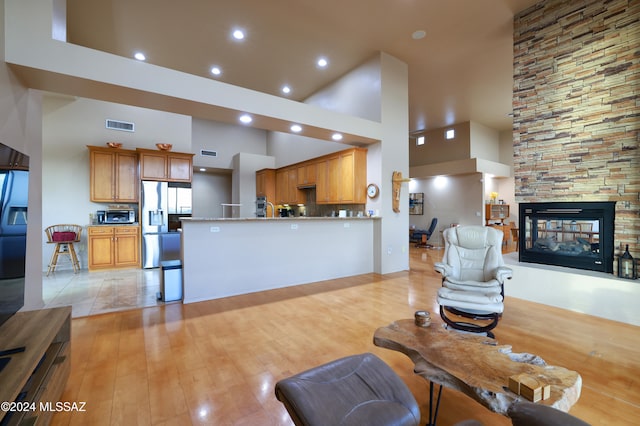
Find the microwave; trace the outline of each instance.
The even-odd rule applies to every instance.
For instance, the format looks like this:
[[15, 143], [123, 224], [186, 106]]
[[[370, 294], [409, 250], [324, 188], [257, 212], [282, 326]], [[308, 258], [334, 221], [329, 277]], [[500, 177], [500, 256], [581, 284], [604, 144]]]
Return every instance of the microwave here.
[[109, 224], [131, 224], [136, 222], [136, 215], [134, 210], [107, 210], [103, 212], [101, 211], [98, 212], [98, 218], [100, 219], [104, 218], [102, 223]]

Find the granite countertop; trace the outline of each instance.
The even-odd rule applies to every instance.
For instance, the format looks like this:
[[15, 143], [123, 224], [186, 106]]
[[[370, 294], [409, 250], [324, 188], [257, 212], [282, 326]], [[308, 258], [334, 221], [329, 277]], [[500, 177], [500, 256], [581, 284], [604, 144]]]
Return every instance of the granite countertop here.
[[85, 225], [88, 227], [93, 226], [97, 227], [104, 226], [137, 226], [141, 225], [137, 222], [133, 223], [107, 223], [95, 224], [91, 224]]
[[365, 216], [361, 217], [316, 217], [298, 216], [296, 217], [277, 217], [257, 218], [253, 217], [241, 218], [216, 218], [196, 217], [180, 218], [184, 221], [236, 221], [234, 222], [243, 221], [282, 221], [301, 220], [305, 221], [330, 220], [372, 220], [381, 219], [380, 216], [369, 217]]

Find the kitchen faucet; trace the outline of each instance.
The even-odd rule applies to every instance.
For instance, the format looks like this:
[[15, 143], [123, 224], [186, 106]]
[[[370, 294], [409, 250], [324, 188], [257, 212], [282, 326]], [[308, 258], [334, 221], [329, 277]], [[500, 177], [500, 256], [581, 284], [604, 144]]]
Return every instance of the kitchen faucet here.
[[272, 203], [268, 201], [266, 201], [266, 204], [270, 205], [272, 209], [272, 218], [274, 218], [275, 212], [275, 208], [273, 204], [274, 203]]

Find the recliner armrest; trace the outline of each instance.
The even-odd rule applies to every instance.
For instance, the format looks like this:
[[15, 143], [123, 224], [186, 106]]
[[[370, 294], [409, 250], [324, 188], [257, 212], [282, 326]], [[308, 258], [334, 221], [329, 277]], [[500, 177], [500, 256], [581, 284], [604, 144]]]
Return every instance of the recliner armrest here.
[[496, 269], [495, 273], [495, 277], [501, 284], [504, 283], [505, 279], [511, 279], [513, 275], [513, 270], [510, 268], [503, 266], [501, 266]]
[[437, 272], [441, 273], [443, 277], [446, 277], [452, 274], [453, 270], [453, 268], [449, 265], [442, 262], [435, 262], [434, 265], [434, 270]]

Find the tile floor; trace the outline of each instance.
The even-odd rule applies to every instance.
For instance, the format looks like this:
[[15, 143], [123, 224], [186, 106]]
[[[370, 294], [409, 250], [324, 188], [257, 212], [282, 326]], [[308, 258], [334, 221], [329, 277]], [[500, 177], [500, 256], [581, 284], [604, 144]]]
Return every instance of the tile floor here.
[[62, 270], [51, 273], [48, 277], [43, 274], [43, 297], [46, 308], [71, 305], [73, 318], [138, 308], [161, 305], [165, 302], [158, 301], [156, 295], [160, 288], [161, 269], [128, 269], [127, 270], [90, 272], [82, 270], [75, 274], [70, 270]]

